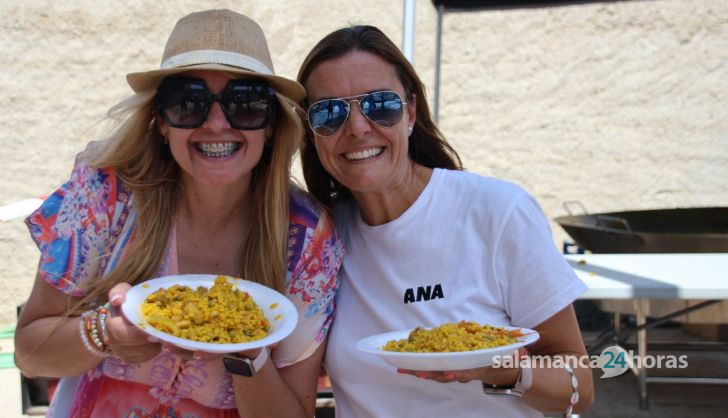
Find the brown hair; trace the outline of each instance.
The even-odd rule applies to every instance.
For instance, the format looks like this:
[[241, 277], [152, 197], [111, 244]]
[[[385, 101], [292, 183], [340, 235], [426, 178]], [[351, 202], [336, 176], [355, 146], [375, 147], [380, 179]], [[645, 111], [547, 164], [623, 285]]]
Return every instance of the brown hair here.
[[[395, 44], [377, 27], [365, 25], [358, 25], [337, 30], [324, 37], [306, 56], [297, 77], [298, 81], [305, 86], [313, 70], [323, 62], [341, 57], [354, 50], [364, 51], [378, 56], [393, 66], [409, 101], [415, 94], [416, 100], [416, 119], [413, 131], [409, 138], [408, 155], [414, 162], [430, 168], [462, 169], [462, 163], [457, 153], [444, 137], [432, 118], [426, 98], [425, 87], [410, 63]], [[301, 156], [304, 177], [310, 193], [329, 206], [334, 201], [351, 195], [350, 191], [326, 171], [319, 159], [313, 143], [313, 134], [308, 128], [301, 150]], [[308, 104], [304, 102], [302, 107], [307, 108]]]

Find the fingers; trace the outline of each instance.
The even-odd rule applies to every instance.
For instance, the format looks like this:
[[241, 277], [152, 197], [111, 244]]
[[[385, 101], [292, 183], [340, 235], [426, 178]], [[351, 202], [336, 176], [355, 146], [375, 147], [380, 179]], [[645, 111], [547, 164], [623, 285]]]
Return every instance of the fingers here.
[[[173, 345], [164, 343], [166, 344], [162, 344], [162, 350], [172, 353], [186, 360], [193, 360], [213, 361], [222, 358], [225, 354], [203, 352], [201, 351], [191, 351], [177, 347]], [[235, 353], [236, 354], [253, 359], [258, 357], [262, 351], [261, 347], [256, 349], [248, 350]], [[272, 350], [276, 346], [271, 344], [267, 349]]]
[[162, 350], [173, 354], [186, 360], [195, 360], [210, 361], [215, 360], [221, 358], [224, 354], [211, 353], [199, 351], [192, 351], [180, 348], [170, 344], [162, 344]]
[[258, 349], [247, 350], [245, 351], [236, 353], [236, 354], [253, 359], [258, 357], [257, 356], [261, 354], [262, 349], [258, 348]]
[[106, 323], [106, 334], [109, 336], [109, 345], [138, 345], [150, 342], [148, 336], [127, 321], [120, 314], [109, 318]]
[[117, 351], [114, 351], [114, 355], [123, 361], [130, 364], [137, 363], [142, 363], [151, 360], [159, 354], [161, 350], [161, 345], [148, 343], [147, 344], [130, 347], [129, 346], [121, 348]]
[[108, 299], [111, 307], [119, 308], [125, 300], [125, 296], [131, 287], [131, 285], [127, 283], [119, 283], [110, 289], [108, 295]]
[[111, 349], [115, 356], [128, 363], [140, 363], [149, 360], [158, 355], [161, 350], [161, 346], [154, 337], [149, 336], [127, 321], [120, 313], [120, 308], [124, 301], [131, 286], [126, 283], [118, 283], [108, 292], [110, 317], [106, 320], [106, 331], [107, 343]]
[[492, 367], [488, 366], [483, 368], [447, 371], [421, 371], [402, 369], [397, 368], [397, 372], [401, 374], [411, 375], [421, 379], [431, 380], [443, 383], [450, 383], [454, 382], [465, 383], [475, 380], [482, 380], [482, 376], [487, 373]]

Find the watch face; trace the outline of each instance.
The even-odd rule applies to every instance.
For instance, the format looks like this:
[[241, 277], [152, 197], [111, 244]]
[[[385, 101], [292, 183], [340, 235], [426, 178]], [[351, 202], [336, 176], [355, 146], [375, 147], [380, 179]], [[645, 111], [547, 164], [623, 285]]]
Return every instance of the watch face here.
[[227, 371], [233, 374], [249, 377], [253, 376], [255, 372], [252, 362], [250, 359], [240, 356], [227, 355], [223, 357], [223, 363]]

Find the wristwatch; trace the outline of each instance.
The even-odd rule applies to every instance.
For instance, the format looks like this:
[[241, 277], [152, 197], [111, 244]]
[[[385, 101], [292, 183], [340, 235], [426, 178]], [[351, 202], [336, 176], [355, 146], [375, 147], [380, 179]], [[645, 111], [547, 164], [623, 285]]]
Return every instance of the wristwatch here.
[[232, 374], [250, 377], [254, 376], [265, 364], [269, 357], [269, 353], [267, 347], [264, 347], [255, 359], [251, 359], [247, 357], [232, 353], [228, 354], [223, 357], [223, 363], [226, 370]]
[[521, 397], [532, 385], [532, 369], [529, 367], [519, 367], [518, 375], [516, 381], [513, 385], [496, 385], [483, 382], [482, 387], [485, 394], [492, 395], [508, 395], [517, 397]]

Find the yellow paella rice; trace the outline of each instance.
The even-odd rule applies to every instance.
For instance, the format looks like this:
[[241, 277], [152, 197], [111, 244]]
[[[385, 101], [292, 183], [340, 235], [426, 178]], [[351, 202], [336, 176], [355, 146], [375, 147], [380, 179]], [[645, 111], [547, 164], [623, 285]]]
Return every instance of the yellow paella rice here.
[[418, 327], [411, 331], [407, 339], [389, 340], [382, 348], [382, 350], [400, 352], [450, 352], [469, 351], [490, 348], [512, 344], [518, 342], [517, 338], [524, 335], [519, 330], [510, 330], [505, 328], [479, 324], [471, 321], [461, 321], [457, 323], [446, 323], [440, 326], [429, 329]]
[[239, 290], [231, 284], [226, 276], [218, 276], [211, 288], [199, 286], [196, 290], [184, 285], [175, 285], [165, 289], [159, 289], [147, 297], [141, 307], [141, 312], [149, 324], [159, 330], [178, 337], [195, 341], [217, 343], [240, 343], [254, 341], [264, 338], [270, 330], [270, 325], [262, 310], [247, 292]]

